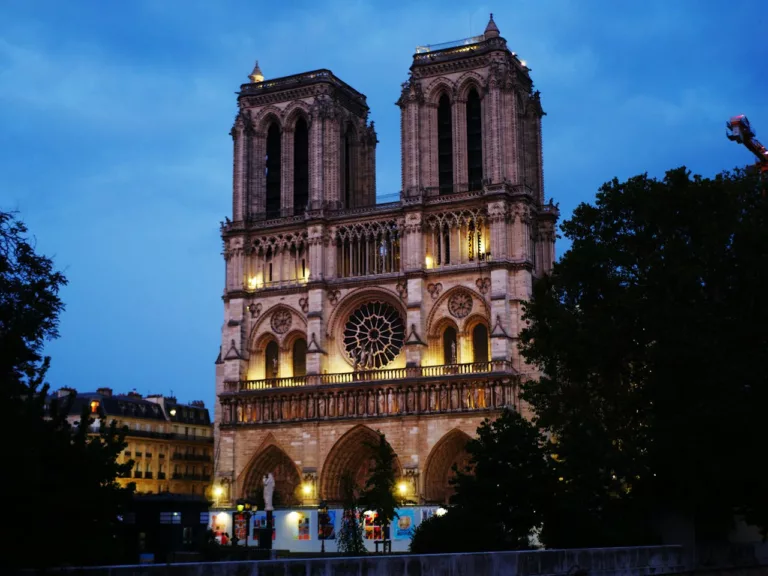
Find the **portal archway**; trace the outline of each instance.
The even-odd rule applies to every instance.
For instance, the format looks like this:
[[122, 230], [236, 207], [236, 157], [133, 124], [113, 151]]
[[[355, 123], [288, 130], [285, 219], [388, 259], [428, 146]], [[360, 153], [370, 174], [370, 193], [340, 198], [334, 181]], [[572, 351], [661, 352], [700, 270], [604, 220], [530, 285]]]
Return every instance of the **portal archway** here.
[[297, 492], [301, 481], [299, 472], [296, 465], [286, 453], [275, 444], [270, 444], [256, 454], [249, 465], [240, 489], [241, 497], [251, 497], [255, 494], [260, 494], [263, 486], [263, 476], [271, 472], [275, 480], [275, 503], [284, 506], [291, 506], [299, 503]]
[[466, 449], [466, 445], [471, 439], [469, 435], [458, 429], [453, 429], [444, 435], [433, 447], [425, 463], [424, 497], [427, 502], [434, 503], [447, 503], [454, 491], [448, 482], [454, 475], [452, 468], [454, 464], [461, 470], [469, 464], [469, 454]]
[[[364, 425], [359, 425], [350, 430], [338, 440], [329, 453], [325, 460], [320, 480], [320, 493], [325, 500], [332, 502], [339, 502], [343, 501], [342, 484], [342, 477], [346, 471], [351, 473], [358, 487], [363, 487], [370, 474], [373, 461], [374, 449], [369, 445], [376, 445], [379, 441], [379, 433]], [[398, 458], [395, 457], [395, 476], [402, 476], [402, 469]]]

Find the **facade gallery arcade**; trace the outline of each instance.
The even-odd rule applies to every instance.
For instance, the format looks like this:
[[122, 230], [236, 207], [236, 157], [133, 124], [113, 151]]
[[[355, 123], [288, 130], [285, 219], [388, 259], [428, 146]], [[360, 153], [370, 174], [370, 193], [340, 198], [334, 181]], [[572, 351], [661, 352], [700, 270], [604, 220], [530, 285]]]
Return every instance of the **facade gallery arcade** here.
[[266, 81], [258, 67], [239, 91], [237, 116], [232, 131], [234, 146], [233, 214], [222, 227], [226, 273], [222, 346], [216, 369], [216, 485], [223, 504], [261, 492], [264, 474], [274, 474], [275, 507], [315, 506], [318, 501], [340, 502], [342, 473], [350, 470], [363, 485], [371, 457], [367, 442], [383, 431], [396, 454], [400, 490], [410, 501], [424, 505], [445, 503], [450, 494], [451, 465], [467, 460], [464, 445], [484, 418], [496, 415], [504, 405], [520, 409], [517, 384], [528, 370], [517, 350], [522, 301], [530, 297], [533, 276], [550, 269], [554, 256], [556, 207], [544, 203], [541, 136], [542, 107], [525, 65], [507, 46], [492, 18], [483, 35], [448, 44], [418, 48], [397, 105], [401, 108], [402, 190], [398, 201], [376, 205], [375, 166], [376, 134], [364, 96], [325, 69]]

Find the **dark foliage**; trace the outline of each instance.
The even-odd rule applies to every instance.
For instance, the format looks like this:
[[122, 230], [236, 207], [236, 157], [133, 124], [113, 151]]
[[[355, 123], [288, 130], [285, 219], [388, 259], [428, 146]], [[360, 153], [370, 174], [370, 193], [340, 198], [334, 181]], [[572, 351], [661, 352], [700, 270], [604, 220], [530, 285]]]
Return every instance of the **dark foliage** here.
[[383, 434], [379, 433], [378, 442], [367, 444], [373, 451], [373, 464], [360, 501], [361, 506], [377, 513], [377, 522], [386, 528], [394, 518], [398, 517], [395, 509], [402, 504], [402, 500], [395, 495], [395, 463], [396, 455]]
[[534, 531], [541, 526], [551, 504], [556, 482], [554, 463], [545, 451], [546, 441], [535, 427], [517, 412], [506, 409], [496, 421], [487, 420], [477, 429], [478, 437], [467, 442], [467, 450], [470, 455], [469, 470], [455, 470], [456, 474], [452, 482], [456, 490], [447, 515], [431, 518], [416, 529], [411, 546], [412, 552], [425, 553], [529, 549]]
[[561, 228], [573, 244], [549, 276], [538, 280], [524, 314], [530, 326], [522, 332], [522, 354], [545, 375], [525, 386], [525, 396], [535, 411], [537, 425], [551, 434], [559, 478], [556, 508], [547, 516], [543, 538], [550, 547], [656, 543], [656, 527], [666, 514], [682, 515], [695, 523], [699, 539], [723, 538], [736, 512], [764, 528], [768, 525], [768, 508], [764, 494], [766, 463], [763, 453], [768, 396], [765, 360], [768, 356], [768, 202], [757, 190], [757, 179], [740, 172], [705, 179], [678, 168], [659, 181], [643, 175], [621, 182], [614, 180], [602, 186], [594, 205], [581, 204]]
[[[48, 387], [44, 380], [50, 361], [41, 354], [44, 342], [57, 336], [58, 315], [64, 309], [57, 292], [67, 283], [65, 277], [55, 270], [50, 259], [36, 253], [27, 236], [27, 229], [13, 215], [0, 212], [0, 385], [0, 406], [5, 427], [2, 437], [5, 444], [4, 457], [13, 467], [13, 473], [5, 476], [7, 516], [13, 520], [3, 539], [2, 561], [8, 568], [100, 563], [120, 558], [121, 547], [119, 515], [130, 498], [131, 490], [119, 488], [114, 479], [129, 467], [116, 464], [116, 457], [124, 447], [123, 437], [113, 424], [88, 433], [92, 423], [85, 411], [80, 419], [84, 426], [72, 426], [67, 420], [69, 404], [48, 401]], [[45, 547], [45, 554], [40, 553], [41, 542]]]
[[349, 555], [360, 555], [366, 553], [363, 537], [364, 527], [360, 519], [361, 509], [359, 501], [359, 490], [351, 473], [347, 471], [341, 476], [341, 489], [343, 500], [342, 505], [343, 509], [340, 529], [338, 533], [337, 542], [339, 552]]

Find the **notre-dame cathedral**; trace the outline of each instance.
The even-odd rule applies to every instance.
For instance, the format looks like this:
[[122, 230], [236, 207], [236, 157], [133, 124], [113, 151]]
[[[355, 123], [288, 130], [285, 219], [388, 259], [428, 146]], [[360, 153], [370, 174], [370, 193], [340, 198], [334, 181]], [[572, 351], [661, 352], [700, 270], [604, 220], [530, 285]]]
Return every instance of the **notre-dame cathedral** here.
[[228, 487], [225, 500], [247, 497], [259, 488], [264, 473], [274, 473], [279, 502], [286, 506], [340, 501], [342, 475], [348, 470], [363, 484], [372, 458], [369, 441], [382, 431], [397, 455], [397, 477], [403, 497], [424, 504], [445, 502], [450, 494], [451, 466], [466, 461], [465, 445], [482, 420], [509, 406], [520, 411], [519, 381], [533, 373], [517, 352], [523, 302], [530, 297], [533, 278], [553, 266], [557, 208], [544, 201], [541, 129], [542, 107], [526, 66], [508, 47], [492, 18], [482, 35], [442, 45], [418, 47], [400, 97], [402, 185], [398, 201], [376, 204], [376, 135], [365, 96], [326, 69], [266, 80], [257, 65], [238, 95], [238, 113], [231, 132], [234, 153], [232, 218], [222, 225], [226, 274], [222, 346], [216, 369], [216, 484]]

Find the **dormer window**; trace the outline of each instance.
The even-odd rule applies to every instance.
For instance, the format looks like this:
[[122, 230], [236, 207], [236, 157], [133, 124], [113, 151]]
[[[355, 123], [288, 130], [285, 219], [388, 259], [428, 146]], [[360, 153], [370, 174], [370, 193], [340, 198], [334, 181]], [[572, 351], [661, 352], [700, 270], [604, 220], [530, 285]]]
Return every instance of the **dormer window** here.
[[90, 413], [93, 414], [97, 414], [98, 412], [99, 407], [100, 403], [96, 400], [92, 400], [90, 403]]

